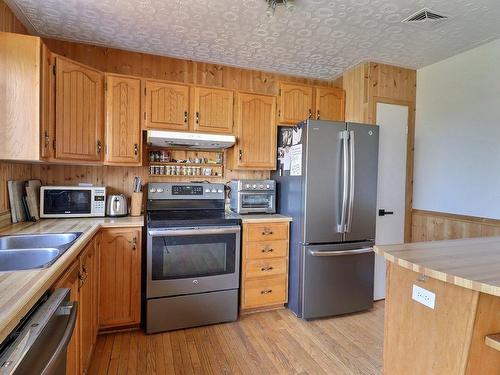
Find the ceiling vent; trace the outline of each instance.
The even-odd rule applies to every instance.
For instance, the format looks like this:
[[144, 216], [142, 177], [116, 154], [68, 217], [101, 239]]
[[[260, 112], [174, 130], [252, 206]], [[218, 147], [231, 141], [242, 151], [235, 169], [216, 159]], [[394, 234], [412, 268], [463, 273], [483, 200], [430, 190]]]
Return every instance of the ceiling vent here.
[[447, 16], [441, 15], [436, 12], [431, 10], [428, 8], [424, 8], [420, 10], [401, 21], [404, 23], [426, 25], [437, 25], [442, 23], [448, 20], [450, 18]]

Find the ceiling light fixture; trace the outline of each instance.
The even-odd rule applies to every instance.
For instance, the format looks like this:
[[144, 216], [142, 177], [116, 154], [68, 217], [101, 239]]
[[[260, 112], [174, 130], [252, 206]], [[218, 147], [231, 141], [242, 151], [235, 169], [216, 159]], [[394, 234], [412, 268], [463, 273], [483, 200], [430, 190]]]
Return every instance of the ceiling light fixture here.
[[295, 8], [295, 1], [293, 0], [265, 0], [267, 5], [266, 13], [268, 17], [273, 17], [275, 13], [276, 9], [277, 6], [282, 5], [289, 11], [292, 12]]

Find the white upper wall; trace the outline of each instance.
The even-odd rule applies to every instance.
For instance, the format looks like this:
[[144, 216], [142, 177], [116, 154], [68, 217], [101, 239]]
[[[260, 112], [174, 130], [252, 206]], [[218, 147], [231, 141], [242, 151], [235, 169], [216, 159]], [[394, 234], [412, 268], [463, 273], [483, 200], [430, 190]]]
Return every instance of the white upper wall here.
[[500, 219], [500, 39], [499, 39], [424, 68], [417, 70], [416, 127], [414, 185], [414, 208], [419, 209]]

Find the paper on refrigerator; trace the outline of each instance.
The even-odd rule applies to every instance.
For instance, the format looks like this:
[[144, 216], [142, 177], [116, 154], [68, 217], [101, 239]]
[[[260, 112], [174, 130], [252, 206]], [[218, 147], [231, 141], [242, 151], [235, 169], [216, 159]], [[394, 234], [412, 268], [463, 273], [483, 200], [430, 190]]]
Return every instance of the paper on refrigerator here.
[[298, 144], [290, 147], [290, 176], [301, 176], [302, 174], [302, 144]]

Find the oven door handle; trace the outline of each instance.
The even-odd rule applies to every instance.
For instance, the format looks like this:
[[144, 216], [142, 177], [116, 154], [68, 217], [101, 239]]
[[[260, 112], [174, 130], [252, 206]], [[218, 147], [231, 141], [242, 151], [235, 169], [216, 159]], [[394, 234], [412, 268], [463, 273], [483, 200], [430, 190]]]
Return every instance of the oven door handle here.
[[240, 226], [229, 226], [227, 227], [221, 227], [203, 228], [199, 227], [176, 229], [156, 229], [148, 230], [148, 234], [153, 237], [164, 236], [174, 236], [197, 235], [224, 234], [240, 233]]

